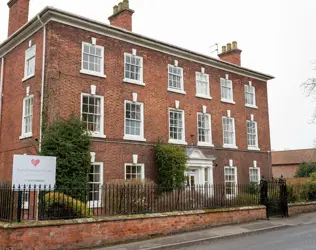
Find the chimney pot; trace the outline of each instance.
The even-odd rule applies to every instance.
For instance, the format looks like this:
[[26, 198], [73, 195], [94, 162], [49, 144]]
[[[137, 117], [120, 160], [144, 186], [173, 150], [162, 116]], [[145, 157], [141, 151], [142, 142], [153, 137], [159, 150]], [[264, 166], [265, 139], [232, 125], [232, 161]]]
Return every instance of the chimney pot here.
[[234, 41], [232, 43], [232, 49], [237, 49], [238, 48], [237, 43], [238, 42]]
[[231, 49], [231, 43], [227, 43], [227, 51], [230, 51]]
[[226, 46], [222, 46], [222, 53], [225, 53], [226, 51]]
[[124, 10], [123, 9], [123, 3], [121, 1], [118, 5], [118, 11]]
[[129, 9], [129, 0], [124, 0], [123, 3], [123, 9]]
[[113, 8], [113, 14], [116, 14], [118, 11], [118, 5], [115, 5]]

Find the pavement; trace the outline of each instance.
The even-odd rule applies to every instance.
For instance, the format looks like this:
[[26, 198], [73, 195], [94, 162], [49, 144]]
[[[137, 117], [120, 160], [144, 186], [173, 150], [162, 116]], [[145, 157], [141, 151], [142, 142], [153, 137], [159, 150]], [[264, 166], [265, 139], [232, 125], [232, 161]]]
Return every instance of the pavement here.
[[312, 224], [316, 223], [316, 212], [312, 213], [308, 213], [286, 218], [270, 218], [270, 220], [262, 220], [249, 223], [230, 225], [216, 227], [204, 230], [177, 234], [148, 240], [119, 245], [115, 245], [110, 247], [98, 248], [98, 250], [145, 250], [168, 249], [175, 249], [205, 242], [216, 241], [223, 239], [233, 238], [239, 236], [256, 234], [276, 230], [285, 229], [285, 228]]

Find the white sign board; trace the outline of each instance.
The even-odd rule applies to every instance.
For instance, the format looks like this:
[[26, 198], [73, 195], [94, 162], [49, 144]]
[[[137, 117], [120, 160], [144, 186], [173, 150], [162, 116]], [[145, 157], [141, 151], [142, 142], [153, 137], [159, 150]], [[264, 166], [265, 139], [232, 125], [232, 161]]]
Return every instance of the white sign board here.
[[40, 184], [43, 188], [44, 185], [53, 187], [55, 185], [56, 173], [56, 157], [39, 156], [21, 155], [14, 155], [13, 164], [12, 183], [15, 187], [22, 186], [26, 185], [28, 188], [30, 184], [33, 189], [36, 184], [37, 188]]

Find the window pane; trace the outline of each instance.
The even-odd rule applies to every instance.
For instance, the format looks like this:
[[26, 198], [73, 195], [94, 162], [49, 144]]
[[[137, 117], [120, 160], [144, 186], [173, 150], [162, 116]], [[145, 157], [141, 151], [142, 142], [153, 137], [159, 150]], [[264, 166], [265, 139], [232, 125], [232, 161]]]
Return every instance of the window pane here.
[[97, 97], [89, 96], [84, 95], [86, 96], [83, 96], [82, 111], [82, 119], [87, 125], [87, 129], [92, 132], [101, 132], [101, 116], [104, 114], [101, 114], [101, 98]]
[[183, 90], [182, 81], [182, 79], [183, 77], [181, 68], [170, 65], [169, 66], [169, 81], [168, 79], [169, 84], [169, 88], [175, 88], [173, 89]]
[[183, 140], [184, 135], [183, 134], [183, 112], [181, 111], [169, 111], [169, 120], [170, 128], [169, 126], [170, 134], [170, 139], [181, 140]]

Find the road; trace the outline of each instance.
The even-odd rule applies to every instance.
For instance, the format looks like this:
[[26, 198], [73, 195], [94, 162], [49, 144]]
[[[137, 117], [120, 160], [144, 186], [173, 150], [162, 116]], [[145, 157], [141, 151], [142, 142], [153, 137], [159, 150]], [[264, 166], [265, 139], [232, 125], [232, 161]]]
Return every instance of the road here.
[[255, 250], [316, 250], [316, 224], [311, 224], [307, 225], [303, 225], [294, 227], [290, 227], [285, 229], [267, 232], [253, 235], [237, 237], [229, 239], [202, 243], [190, 246], [191, 247], [176, 248], [174, 249], [189, 250]]

